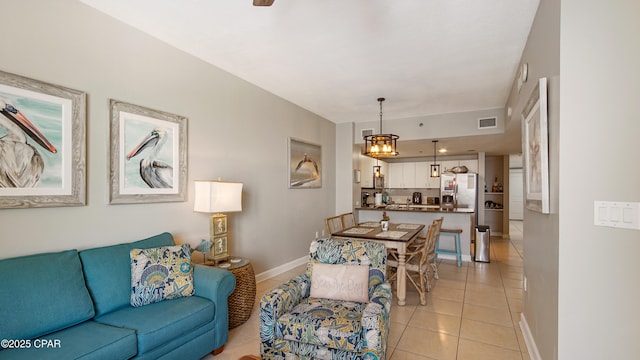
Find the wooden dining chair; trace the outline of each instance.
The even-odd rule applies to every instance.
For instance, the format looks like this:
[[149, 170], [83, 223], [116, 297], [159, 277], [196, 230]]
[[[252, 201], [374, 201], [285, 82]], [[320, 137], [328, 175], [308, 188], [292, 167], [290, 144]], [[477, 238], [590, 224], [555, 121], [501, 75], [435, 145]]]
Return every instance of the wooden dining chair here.
[[[428, 228], [426, 237], [422, 241], [419, 239], [408, 245], [407, 251], [405, 256], [406, 268], [406, 275], [408, 280], [416, 289], [420, 296], [420, 301], [421, 305], [426, 305], [426, 293], [430, 291], [432, 286], [431, 279], [435, 277], [437, 280], [437, 266], [434, 266], [435, 256], [435, 243], [439, 235], [443, 219], [435, 219]], [[399, 261], [399, 256], [397, 251], [393, 250], [388, 253], [387, 265], [390, 272], [388, 278], [390, 281], [397, 280], [397, 269]]]
[[353, 212], [348, 212], [350, 213], [345, 213], [341, 215], [342, 219], [342, 223], [343, 229], [344, 229], [355, 226], [356, 225], [355, 220], [355, 218]]
[[426, 278], [427, 282], [427, 291], [431, 291], [432, 285], [431, 280], [434, 278], [439, 279], [437, 259], [436, 249], [436, 245], [440, 235], [443, 221], [443, 218], [440, 218], [433, 221], [434, 230], [430, 238], [427, 239], [427, 258], [426, 260], [429, 265], [431, 269], [428, 269]]
[[342, 230], [344, 228], [342, 222], [342, 217], [341, 215], [337, 215], [328, 218], [327, 217], [325, 221], [328, 234], [329, 235]]

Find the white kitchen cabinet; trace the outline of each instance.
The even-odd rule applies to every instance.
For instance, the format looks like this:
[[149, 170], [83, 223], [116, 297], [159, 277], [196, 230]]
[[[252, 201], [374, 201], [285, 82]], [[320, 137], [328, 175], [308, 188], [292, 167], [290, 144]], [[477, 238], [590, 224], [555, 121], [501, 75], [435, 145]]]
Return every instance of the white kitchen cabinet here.
[[[384, 178], [384, 186], [385, 188], [389, 186], [387, 184], [388, 180], [388, 176], [389, 172], [388, 166], [389, 164], [383, 161], [379, 160], [378, 159], [377, 163], [380, 167], [381, 165], [381, 171]], [[376, 164], [376, 162], [374, 159], [373, 163]]]
[[415, 163], [411, 162], [407, 163], [388, 163], [388, 185], [385, 187], [394, 188], [416, 188], [416, 181], [415, 177], [416, 171]]
[[415, 188], [416, 186], [416, 170], [415, 163], [411, 162], [409, 163], [403, 163], [403, 175], [405, 186], [403, 187], [408, 188]]
[[429, 170], [429, 163], [425, 162], [415, 162], [415, 188], [429, 188], [429, 181], [430, 177]]
[[360, 162], [361, 182], [360, 184], [361, 188], [374, 188], [373, 175], [373, 167], [378, 163], [381, 167], [381, 171], [387, 180], [389, 178], [387, 177], [388, 171], [388, 164], [383, 161], [372, 158], [365, 156], [360, 156]]
[[[431, 177], [430, 174], [430, 168], [429, 166], [428, 179], [428, 188], [433, 188], [438, 189], [440, 188], [441, 178], [439, 177]], [[440, 169], [441, 173], [442, 171], [442, 167]]]
[[387, 182], [387, 187], [392, 188], [402, 188], [404, 183], [403, 174], [403, 167], [402, 163], [389, 163], [388, 167]]
[[360, 156], [360, 162], [361, 182], [360, 184], [361, 188], [373, 188], [373, 168], [371, 162], [371, 158], [364, 156]]
[[415, 165], [416, 172], [415, 181], [416, 188], [427, 188], [438, 189], [440, 186], [440, 177], [432, 177], [430, 172], [433, 162], [416, 162]]

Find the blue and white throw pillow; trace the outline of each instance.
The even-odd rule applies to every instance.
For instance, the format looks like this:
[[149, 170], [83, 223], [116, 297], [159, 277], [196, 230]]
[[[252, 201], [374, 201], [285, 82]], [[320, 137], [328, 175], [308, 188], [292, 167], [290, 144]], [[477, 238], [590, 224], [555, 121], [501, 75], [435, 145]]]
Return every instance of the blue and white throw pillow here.
[[193, 270], [191, 262], [191, 252], [188, 244], [145, 249], [134, 249], [130, 251], [132, 286], [130, 304], [135, 307], [146, 305], [164, 300], [194, 295]]

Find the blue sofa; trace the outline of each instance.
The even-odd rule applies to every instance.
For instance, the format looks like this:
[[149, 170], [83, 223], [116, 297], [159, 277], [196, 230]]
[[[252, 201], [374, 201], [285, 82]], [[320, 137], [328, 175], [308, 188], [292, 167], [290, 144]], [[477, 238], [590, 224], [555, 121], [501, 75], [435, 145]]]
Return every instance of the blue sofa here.
[[212, 267], [195, 264], [193, 272], [195, 295], [136, 307], [130, 306], [131, 283], [130, 251], [135, 248], [140, 249], [175, 245], [172, 234], [164, 233], [140, 241], [80, 251], [72, 250], [0, 260], [0, 359], [198, 359], [212, 352], [221, 352], [228, 336], [228, 314], [227, 299], [235, 287], [235, 278], [230, 272]]

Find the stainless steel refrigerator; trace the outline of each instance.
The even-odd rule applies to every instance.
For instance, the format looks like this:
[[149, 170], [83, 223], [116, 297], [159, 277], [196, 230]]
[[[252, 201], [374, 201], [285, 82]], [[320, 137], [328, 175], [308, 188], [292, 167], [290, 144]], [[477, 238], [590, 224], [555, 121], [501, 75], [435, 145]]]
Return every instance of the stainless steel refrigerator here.
[[460, 173], [456, 174], [452, 173], [441, 174], [441, 203], [443, 205], [444, 197], [448, 196], [453, 198], [453, 208], [465, 208], [474, 209], [475, 217], [473, 226], [477, 225], [478, 213], [478, 174], [474, 173]]

